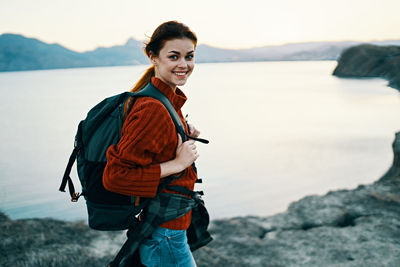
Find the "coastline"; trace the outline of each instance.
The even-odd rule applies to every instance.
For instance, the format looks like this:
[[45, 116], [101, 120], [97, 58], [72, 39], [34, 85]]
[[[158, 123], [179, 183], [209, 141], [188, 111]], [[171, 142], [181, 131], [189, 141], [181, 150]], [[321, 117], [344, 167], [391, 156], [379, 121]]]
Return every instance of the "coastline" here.
[[[400, 132], [398, 132], [393, 143], [394, 160], [390, 169], [378, 180], [371, 184], [359, 186], [351, 190], [334, 190], [322, 196], [310, 195], [292, 203], [285, 212], [266, 217], [251, 216], [217, 220], [212, 221], [209, 229], [214, 239], [209, 245], [193, 253], [198, 266], [366, 266], [400, 266], [400, 181]], [[103, 266], [112, 259], [124, 241], [125, 235], [123, 231], [113, 232], [103, 232], [90, 230], [84, 222], [68, 222], [51, 219], [31, 219], [11, 220], [0, 213], [0, 249], [1, 253], [0, 266], [68, 266], [72, 265], [85, 266]]]
[[[264, 217], [258, 216], [236, 217], [213, 220], [209, 229], [214, 239], [209, 245], [193, 253], [198, 266], [376, 266], [400, 266], [400, 146], [400, 132], [398, 132], [393, 143], [394, 162], [386, 174], [372, 184], [360, 185], [353, 189], [331, 191], [323, 196], [309, 195], [291, 203], [286, 212]], [[41, 219], [26, 219], [12, 220], [0, 212], [0, 266], [68, 266], [72, 264], [80, 266], [103, 266], [112, 259], [125, 240], [125, 231], [113, 232], [103, 232], [90, 230], [84, 221], [69, 222], [49, 218]], [[363, 74], [352, 76], [345, 77], [376, 77]]]

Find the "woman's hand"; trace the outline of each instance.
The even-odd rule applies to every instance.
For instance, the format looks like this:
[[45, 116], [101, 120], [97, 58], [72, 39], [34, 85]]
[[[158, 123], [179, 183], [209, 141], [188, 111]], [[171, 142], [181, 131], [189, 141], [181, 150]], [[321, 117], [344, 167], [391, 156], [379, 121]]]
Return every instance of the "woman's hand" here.
[[190, 124], [188, 124], [189, 128], [190, 136], [195, 137], [195, 138], [199, 137], [200, 133], [201, 132], [197, 129], [196, 128], [194, 125]]
[[195, 141], [193, 140], [189, 140], [183, 143], [182, 144], [182, 139], [180, 135], [178, 133], [178, 143], [176, 151], [176, 157], [175, 159], [177, 163], [181, 166], [182, 170], [183, 170], [190, 166], [199, 156], [199, 155], [196, 149]]
[[173, 174], [179, 173], [191, 165], [199, 156], [199, 154], [196, 149], [195, 140], [189, 140], [183, 143], [182, 142], [182, 138], [178, 133], [178, 143], [176, 151], [176, 155], [175, 159], [166, 162], [160, 163], [161, 173], [160, 178], [163, 178]]

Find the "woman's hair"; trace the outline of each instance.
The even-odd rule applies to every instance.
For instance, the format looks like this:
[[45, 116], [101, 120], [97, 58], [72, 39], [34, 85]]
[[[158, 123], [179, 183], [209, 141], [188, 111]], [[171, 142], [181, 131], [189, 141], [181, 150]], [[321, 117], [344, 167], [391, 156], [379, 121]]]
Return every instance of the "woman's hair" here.
[[[149, 41], [145, 46], [144, 51], [149, 58], [151, 54], [158, 57], [160, 51], [163, 47], [166, 41], [174, 39], [180, 39], [187, 38], [193, 41], [195, 48], [197, 44], [197, 38], [195, 34], [191, 31], [189, 27], [182, 23], [175, 21], [168, 21], [158, 26], [153, 33]], [[147, 84], [151, 81], [151, 77], [155, 75], [154, 65], [147, 69], [143, 75], [140, 79], [131, 90], [131, 92], [136, 92], [143, 88]]]

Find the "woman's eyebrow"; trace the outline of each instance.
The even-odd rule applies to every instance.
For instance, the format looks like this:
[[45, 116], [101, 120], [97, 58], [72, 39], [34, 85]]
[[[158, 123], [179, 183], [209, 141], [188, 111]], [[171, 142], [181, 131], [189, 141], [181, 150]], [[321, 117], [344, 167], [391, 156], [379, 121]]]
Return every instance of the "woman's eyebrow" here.
[[[173, 50], [172, 50], [167, 53], [170, 53], [176, 54], [180, 55], [180, 52]], [[187, 54], [191, 54], [194, 53], [194, 50], [190, 50], [192, 51], [187, 52]]]

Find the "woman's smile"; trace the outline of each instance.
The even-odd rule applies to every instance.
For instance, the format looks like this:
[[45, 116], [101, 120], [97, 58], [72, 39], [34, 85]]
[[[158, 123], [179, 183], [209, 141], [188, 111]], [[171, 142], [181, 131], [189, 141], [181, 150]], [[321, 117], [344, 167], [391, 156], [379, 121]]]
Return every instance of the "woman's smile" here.
[[180, 78], [184, 78], [187, 74], [189, 71], [173, 71], [171, 72]]

